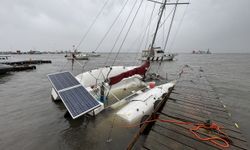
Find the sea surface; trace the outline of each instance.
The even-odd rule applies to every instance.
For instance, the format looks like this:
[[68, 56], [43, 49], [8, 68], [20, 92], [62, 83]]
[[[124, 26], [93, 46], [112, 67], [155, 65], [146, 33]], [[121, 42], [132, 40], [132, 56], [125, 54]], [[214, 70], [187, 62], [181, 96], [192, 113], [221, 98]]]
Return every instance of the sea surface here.
[[[88, 117], [82, 117], [76, 120], [68, 120], [63, 117], [66, 110], [63, 104], [53, 102], [50, 95], [51, 89], [51, 85], [47, 78], [47, 74], [66, 70], [70, 71], [75, 75], [87, 70], [112, 64], [117, 65], [124, 65], [128, 66], [141, 64], [137, 59], [136, 54], [120, 54], [115, 62], [113, 62], [115, 55], [108, 59], [106, 53], [99, 57], [91, 58], [90, 61], [75, 61], [72, 68], [72, 62], [65, 59], [63, 54], [59, 55], [13, 55], [12, 59], [26, 60], [33, 59], [44, 59], [52, 60], [52, 64], [47, 64], [37, 65], [37, 70], [18, 72], [14, 72], [0, 76], [0, 149], [3, 150], [38, 150], [51, 149], [55, 150], [60, 149], [70, 150], [93, 149], [125, 149], [137, 129], [135, 128], [122, 128], [118, 121], [114, 120], [114, 110], [106, 110], [102, 113], [94, 118]], [[215, 89], [221, 99], [228, 109], [232, 114], [233, 120], [239, 124], [240, 129], [244, 132], [246, 139], [250, 139], [250, 129], [249, 131], [250, 120], [250, 54], [215, 54], [207, 55], [179, 54], [173, 62], [164, 62], [160, 65], [154, 68], [156, 72], [169, 79], [175, 79], [177, 74], [185, 64], [194, 67], [202, 67], [208, 80]]]

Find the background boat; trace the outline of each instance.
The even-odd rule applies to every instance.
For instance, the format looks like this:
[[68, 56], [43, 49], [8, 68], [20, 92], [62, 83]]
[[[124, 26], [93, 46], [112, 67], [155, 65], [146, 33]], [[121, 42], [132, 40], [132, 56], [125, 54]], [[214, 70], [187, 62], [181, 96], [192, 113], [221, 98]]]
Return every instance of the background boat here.
[[89, 56], [85, 53], [80, 53], [76, 54], [73, 54], [69, 57], [66, 58], [69, 60], [73, 60], [71, 59], [80, 60], [88, 60], [89, 58]]
[[88, 53], [86, 54], [90, 57], [97, 57], [101, 56], [101, 55], [93, 51], [94, 52]]
[[160, 47], [158, 48], [154, 48], [153, 51], [154, 55], [152, 56], [150, 56], [151, 50], [143, 50], [142, 53], [141, 60], [159, 61], [172, 61], [177, 54], [169, 53], [164, 52]]

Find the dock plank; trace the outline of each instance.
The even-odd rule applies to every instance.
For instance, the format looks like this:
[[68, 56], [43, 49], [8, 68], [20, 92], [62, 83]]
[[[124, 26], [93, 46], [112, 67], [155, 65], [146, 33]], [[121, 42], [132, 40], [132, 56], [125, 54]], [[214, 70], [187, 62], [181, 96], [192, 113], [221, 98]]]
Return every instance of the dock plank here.
[[[157, 126], [157, 125], [163, 128], [166, 128], [170, 130], [174, 130], [173, 131], [181, 133], [188, 137], [193, 138], [198, 141], [201, 142], [203, 142], [196, 139], [195, 139], [193, 135], [191, 134], [190, 134], [189, 130], [190, 126], [182, 125], [173, 124], [169, 123], [160, 123], [158, 122], [154, 125]], [[233, 141], [232, 145], [234, 150], [235, 149], [239, 149], [237, 148], [243, 149], [247, 149], [247, 146], [245, 145], [246, 141], [243, 139], [239, 139], [243, 137], [237, 137], [240, 135], [236, 135], [232, 136], [232, 134], [229, 134], [229, 136]], [[198, 131], [198, 133], [204, 136], [208, 136], [208, 134], [206, 132], [202, 132]], [[174, 119], [170, 117], [169, 117], [162, 115], [164, 116], [160, 116], [164, 119]], [[208, 143], [208, 144], [212, 145], [209, 143]], [[154, 127], [153, 128], [154, 130]]]
[[[231, 116], [225, 106], [219, 98], [216, 92], [207, 80], [203, 73], [196, 70], [193, 70], [187, 73], [187, 71], [178, 81], [167, 100], [167, 101], [160, 112], [158, 112], [159, 118], [169, 120], [185, 121], [197, 123], [201, 123], [207, 120], [211, 120], [220, 126], [223, 126], [222, 131], [226, 133], [232, 142], [228, 148], [223, 148], [216, 145], [208, 141], [202, 141], [196, 138], [189, 130], [193, 125], [183, 125], [166, 122], [162, 122], [156, 121], [149, 133], [142, 147], [149, 150], [154, 149], [207, 149], [211, 150], [215, 149], [242, 150], [247, 150], [248, 146], [245, 138], [243, 134], [240, 129], [235, 126], [235, 122], [232, 120]], [[197, 133], [198, 133], [203, 137], [210, 137], [211, 133], [204, 129], [200, 129]]]
[[[156, 146], [157, 145], [161, 145], [161, 148], [157, 147], [158, 150], [158, 148], [161, 149], [181, 149], [190, 150], [194, 150], [193, 148], [186, 145], [180, 142], [179, 142], [167, 135], [167, 136], [163, 134], [156, 132], [154, 131], [156, 130], [152, 130], [151, 137], [146, 140], [155, 141]], [[150, 149], [151, 149], [151, 144], [146, 145], [148, 146], [144, 146], [146, 147]], [[166, 144], [166, 140], [168, 141]]]

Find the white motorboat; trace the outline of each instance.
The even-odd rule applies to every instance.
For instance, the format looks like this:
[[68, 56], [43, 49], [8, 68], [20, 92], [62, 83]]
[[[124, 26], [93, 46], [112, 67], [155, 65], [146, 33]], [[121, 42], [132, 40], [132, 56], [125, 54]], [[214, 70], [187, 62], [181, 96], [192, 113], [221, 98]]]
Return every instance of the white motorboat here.
[[11, 56], [7, 55], [0, 55], [0, 63], [6, 62], [9, 61], [9, 60]]
[[93, 52], [86, 54], [90, 57], [97, 57], [102, 56], [94, 51]]
[[152, 49], [154, 50], [143, 50], [142, 53], [141, 60], [159, 61], [172, 61], [176, 55], [177, 54], [170, 53], [166, 53], [159, 47], [155, 48]]
[[87, 54], [83, 53], [79, 53], [77, 54], [73, 54], [69, 57], [66, 58], [69, 60], [73, 60], [71, 59], [80, 60], [88, 60], [89, 58]]

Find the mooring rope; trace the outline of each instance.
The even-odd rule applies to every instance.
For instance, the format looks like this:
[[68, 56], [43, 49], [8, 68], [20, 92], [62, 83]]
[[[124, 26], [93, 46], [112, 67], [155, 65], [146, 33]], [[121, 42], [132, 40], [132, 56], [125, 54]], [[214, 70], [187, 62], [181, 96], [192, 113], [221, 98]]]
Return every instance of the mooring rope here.
[[[157, 118], [155, 119], [147, 120], [138, 124], [128, 125], [121, 125], [116, 127], [121, 128], [129, 128], [140, 127], [145, 124], [154, 122], [158, 121], [164, 123], [168, 123], [180, 125], [191, 125], [191, 127], [187, 129], [191, 133], [192, 133], [194, 137], [198, 139], [198, 140], [212, 142], [210, 143], [223, 148], [228, 148], [232, 142], [232, 141], [227, 134], [220, 130], [224, 128], [224, 127], [219, 125], [216, 123], [212, 122], [209, 120], [206, 122], [197, 123], [193, 122], [182, 121], [171, 119], [165, 119]], [[198, 131], [201, 129], [203, 129], [216, 133], [217, 136], [212, 136], [212, 135], [204, 138], [200, 136]]]

